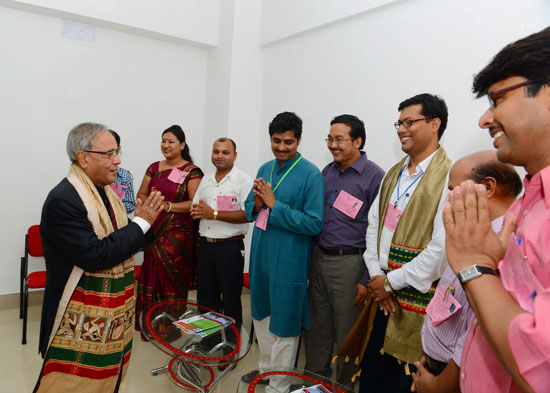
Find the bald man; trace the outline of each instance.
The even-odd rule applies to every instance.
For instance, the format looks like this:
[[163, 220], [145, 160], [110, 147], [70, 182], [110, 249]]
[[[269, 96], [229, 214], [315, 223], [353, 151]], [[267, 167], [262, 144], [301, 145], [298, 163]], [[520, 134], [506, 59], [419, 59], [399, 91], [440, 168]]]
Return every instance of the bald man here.
[[[474, 314], [468, 303], [466, 296], [458, 279], [450, 267], [447, 267], [438, 284], [435, 295], [428, 306], [422, 332], [422, 339], [425, 356], [415, 364], [418, 370], [413, 376], [412, 392], [427, 393], [436, 392], [441, 393], [460, 392], [460, 382], [459, 377], [462, 351], [470, 322]], [[498, 234], [502, 227], [504, 214], [522, 190], [522, 181], [512, 165], [501, 163], [497, 158], [496, 151], [487, 150], [474, 153], [457, 161], [450, 171], [448, 186], [450, 190], [467, 180], [471, 180], [475, 183], [485, 185], [489, 202], [489, 211], [493, 229]]]

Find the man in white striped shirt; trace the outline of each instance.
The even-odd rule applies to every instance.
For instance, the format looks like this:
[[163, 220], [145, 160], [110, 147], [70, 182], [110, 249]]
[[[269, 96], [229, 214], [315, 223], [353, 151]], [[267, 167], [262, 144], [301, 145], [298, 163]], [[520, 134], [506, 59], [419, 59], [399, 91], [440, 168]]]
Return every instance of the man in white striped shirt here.
[[[447, 267], [438, 284], [435, 295], [428, 306], [427, 313], [422, 331], [422, 339], [425, 355], [420, 362], [414, 363], [418, 371], [413, 374], [413, 391], [424, 393], [436, 392], [441, 393], [460, 392], [459, 376], [461, 355], [470, 322], [474, 314], [468, 303], [465, 293], [458, 279], [451, 268]], [[486, 186], [489, 203], [489, 211], [493, 229], [498, 234], [502, 228], [503, 217], [508, 208], [514, 201], [522, 190], [522, 181], [512, 165], [502, 163], [497, 158], [496, 151], [487, 150], [474, 153], [457, 161], [450, 171], [448, 186], [450, 190], [468, 179]]]

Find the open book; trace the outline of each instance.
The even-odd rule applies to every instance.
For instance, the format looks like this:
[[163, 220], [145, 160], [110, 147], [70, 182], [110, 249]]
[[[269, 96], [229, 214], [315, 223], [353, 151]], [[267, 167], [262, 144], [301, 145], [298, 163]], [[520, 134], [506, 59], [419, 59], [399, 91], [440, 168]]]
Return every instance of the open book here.
[[204, 314], [194, 316], [173, 322], [177, 327], [187, 334], [192, 334], [204, 337], [220, 330], [224, 327], [236, 322], [228, 317], [223, 317], [212, 312], [209, 312]]

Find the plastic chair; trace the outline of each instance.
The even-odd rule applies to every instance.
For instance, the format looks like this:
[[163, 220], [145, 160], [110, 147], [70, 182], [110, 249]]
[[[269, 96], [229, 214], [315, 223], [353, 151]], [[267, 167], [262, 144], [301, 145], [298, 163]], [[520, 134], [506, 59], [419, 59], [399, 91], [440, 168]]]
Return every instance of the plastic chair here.
[[45, 288], [46, 282], [46, 270], [29, 273], [28, 272], [29, 255], [33, 257], [44, 257], [42, 245], [42, 241], [39, 230], [39, 225], [34, 225], [29, 228], [27, 233], [25, 236], [25, 255], [21, 259], [20, 301], [20, 316], [23, 320], [22, 344], [25, 346], [26, 342], [28, 307], [29, 288], [34, 289]]

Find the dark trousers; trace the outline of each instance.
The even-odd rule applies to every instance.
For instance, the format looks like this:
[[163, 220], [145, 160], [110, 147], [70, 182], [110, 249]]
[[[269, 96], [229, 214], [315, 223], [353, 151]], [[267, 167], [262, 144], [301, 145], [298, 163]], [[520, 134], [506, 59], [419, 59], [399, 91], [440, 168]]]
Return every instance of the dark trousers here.
[[[359, 393], [405, 393], [411, 391], [412, 377], [405, 374], [404, 364], [399, 364], [396, 358], [392, 356], [380, 353], [384, 343], [385, 333], [389, 317], [385, 316], [383, 312], [378, 309], [373, 324], [373, 329], [362, 361], [361, 370]], [[416, 368], [412, 364], [408, 364], [411, 372], [415, 372]]]
[[198, 261], [198, 281], [197, 300], [200, 305], [203, 305], [232, 318], [239, 322], [242, 322], [242, 314], [241, 295], [243, 283], [244, 256], [242, 252], [244, 248], [243, 240], [237, 240], [225, 242], [214, 243], [210, 243], [201, 237], [200, 243]]

